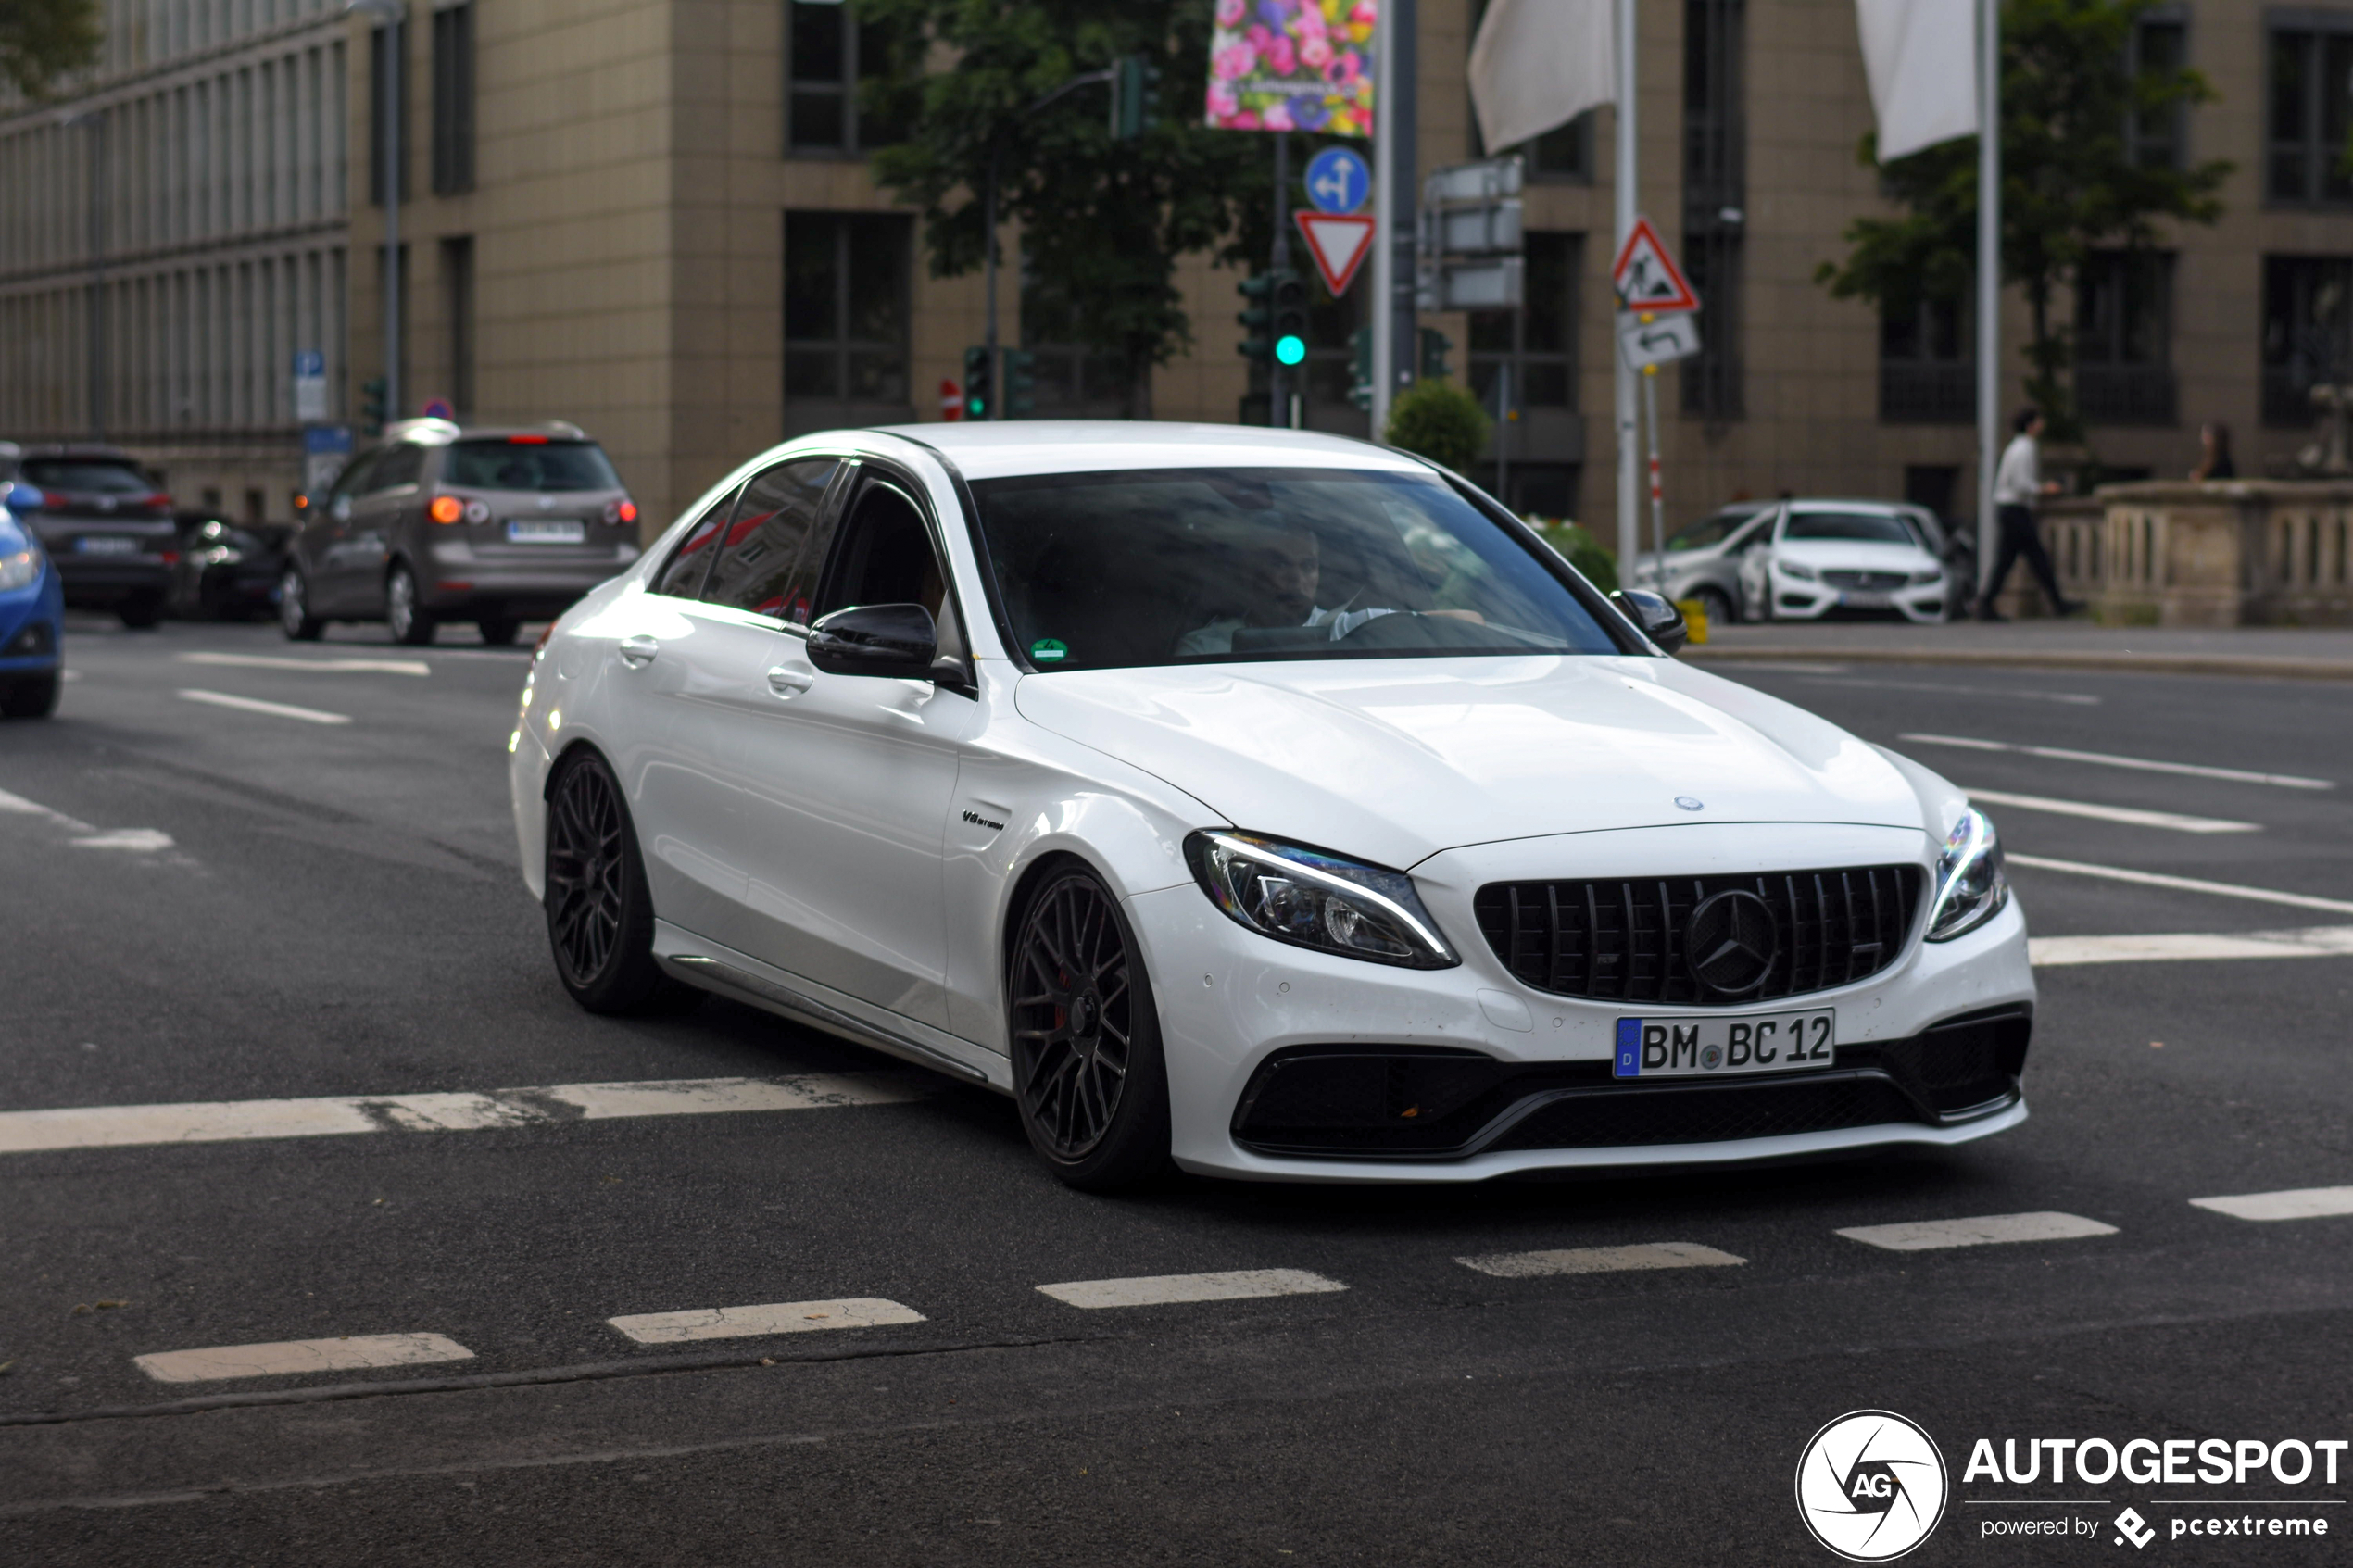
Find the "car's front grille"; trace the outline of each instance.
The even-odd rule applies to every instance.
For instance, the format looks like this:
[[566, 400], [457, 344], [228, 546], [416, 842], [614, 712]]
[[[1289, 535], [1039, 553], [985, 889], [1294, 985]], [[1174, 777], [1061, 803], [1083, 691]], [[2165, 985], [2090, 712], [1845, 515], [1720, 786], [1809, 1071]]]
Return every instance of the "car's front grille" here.
[[1866, 1073], [1789, 1081], [1654, 1089], [1572, 1092], [1541, 1104], [1513, 1125], [1481, 1152], [1717, 1142], [1919, 1122], [1919, 1111], [1894, 1084], [1881, 1074]]
[[1822, 580], [1828, 586], [1849, 590], [1883, 591], [1904, 586], [1908, 580], [1908, 573], [1889, 571], [1828, 570], [1821, 573]]
[[[1492, 884], [1477, 892], [1474, 909], [1484, 936], [1513, 975], [1532, 988], [1561, 996], [1616, 1002], [1705, 1006], [1749, 1005], [1850, 984], [1883, 970], [1902, 952], [1919, 911], [1923, 873], [1916, 865], [1886, 865], [1758, 875]], [[1755, 894], [1773, 916], [1779, 941], [1761, 982], [1734, 995], [1721, 994], [1700, 982], [1686, 961], [1686, 927], [1699, 904], [1726, 891]]]

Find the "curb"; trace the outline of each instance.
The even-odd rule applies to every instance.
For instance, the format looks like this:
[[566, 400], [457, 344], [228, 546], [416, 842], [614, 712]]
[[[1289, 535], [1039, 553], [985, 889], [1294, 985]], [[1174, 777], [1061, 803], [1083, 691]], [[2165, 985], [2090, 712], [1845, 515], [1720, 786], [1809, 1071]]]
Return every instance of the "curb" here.
[[1964, 649], [1899, 649], [1804, 646], [1772, 648], [1697, 646], [1684, 649], [1681, 656], [1692, 661], [1946, 665], [2099, 671], [2139, 674], [2212, 675], [2246, 678], [2353, 681], [2353, 660], [2309, 659], [2247, 655], [2147, 654]]

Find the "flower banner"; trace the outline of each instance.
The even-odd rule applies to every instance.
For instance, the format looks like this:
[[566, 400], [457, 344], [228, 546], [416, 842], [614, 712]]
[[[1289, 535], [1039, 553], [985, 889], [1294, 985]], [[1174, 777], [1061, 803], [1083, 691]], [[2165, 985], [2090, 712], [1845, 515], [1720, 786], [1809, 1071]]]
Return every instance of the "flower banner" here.
[[1318, 132], [1337, 135], [1363, 137], [1372, 135], [1377, 0], [1215, 0], [1215, 23], [1206, 98], [1206, 124], [1224, 129]]

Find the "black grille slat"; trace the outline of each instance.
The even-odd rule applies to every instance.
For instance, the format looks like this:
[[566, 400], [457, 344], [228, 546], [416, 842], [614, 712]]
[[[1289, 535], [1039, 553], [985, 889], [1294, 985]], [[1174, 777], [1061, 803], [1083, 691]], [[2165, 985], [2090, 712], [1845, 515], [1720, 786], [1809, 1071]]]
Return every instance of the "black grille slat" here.
[[[1903, 951], [1919, 911], [1925, 875], [1918, 866], [1892, 865], [1748, 875], [1492, 884], [1478, 890], [1474, 902], [1483, 935], [1515, 976], [1531, 988], [1563, 996], [1630, 1003], [1718, 1006], [1751, 1005], [1851, 984], [1883, 971]], [[1706, 898], [1737, 888], [1761, 897], [1780, 922], [1780, 950], [1760, 988], [1734, 997], [1712, 994], [1690, 972], [1680, 935], [1692, 909]], [[1541, 941], [1531, 928], [1541, 916]]]

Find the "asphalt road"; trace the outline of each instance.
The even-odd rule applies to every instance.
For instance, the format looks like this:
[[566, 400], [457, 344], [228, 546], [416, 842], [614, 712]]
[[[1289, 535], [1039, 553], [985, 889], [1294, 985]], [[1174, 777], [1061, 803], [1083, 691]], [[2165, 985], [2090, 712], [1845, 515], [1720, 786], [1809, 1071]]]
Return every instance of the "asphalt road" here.
[[[1275, 1188], [1184, 1180], [1118, 1200], [1065, 1192], [1032, 1161], [1009, 1104], [719, 1000], [685, 1018], [619, 1022], [583, 1015], [558, 987], [516, 862], [502, 772], [522, 651], [396, 648], [356, 631], [300, 648], [261, 627], [76, 626], [60, 715], [0, 730], [0, 1110], [378, 1098], [350, 1135], [0, 1152], [0, 1563], [1829, 1563], [1792, 1501], [1798, 1455], [1817, 1427], [1857, 1408], [1901, 1411], [1935, 1436], [1954, 1479], [1945, 1520], [1908, 1562], [1997, 1563], [2142, 1556], [2107, 1524], [2128, 1503], [2160, 1531], [2145, 1552], [2174, 1562], [2336, 1562], [2353, 1525], [2353, 1454], [2336, 1485], [2043, 1486], [1960, 1476], [1976, 1437], [2352, 1438], [2353, 1216], [2251, 1222], [2191, 1200], [2353, 1183], [2347, 1059], [2353, 941], [2293, 938], [2280, 956], [2070, 962], [2045, 968], [2024, 1127], [1959, 1150], [1797, 1168], [1453, 1189]], [[2179, 951], [2241, 952], [2247, 934], [2353, 925], [2353, 685], [1872, 665], [1732, 670], [1987, 793], [2012, 855], [2306, 898], [2302, 905], [2020, 864], [2013, 876], [2038, 937], [2191, 935]], [[800, 1085], [805, 1109], [676, 1115], [523, 1114], [494, 1126], [384, 1097], [737, 1077]], [[381, 1335], [442, 1335], [472, 1355], [426, 1364], [165, 1384], [133, 1358], [182, 1349]], [[608, 1319], [734, 1304], [899, 1302], [921, 1321], [836, 1331], [640, 1345]], [[1081, 1311], [1038, 1290], [1063, 1282], [1246, 1270], [1304, 1270], [1346, 1288], [1248, 1299]], [[1474, 1272], [1462, 1257], [1671, 1242], [1718, 1248], [1737, 1265], [1513, 1278]], [[1890, 1251], [1839, 1234], [1855, 1227], [2051, 1211], [2095, 1234], [1951, 1249]], [[2172, 1537], [2174, 1520], [2282, 1511], [2338, 1524], [2328, 1539]], [[2096, 1536], [1988, 1538], [1994, 1519], [2095, 1520]], [[2334, 788], [2124, 767], [2102, 757], [2294, 777]]]

